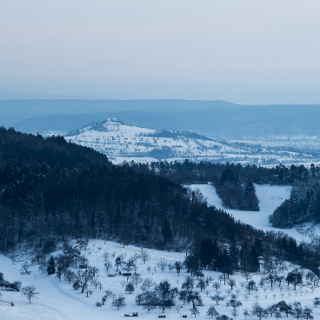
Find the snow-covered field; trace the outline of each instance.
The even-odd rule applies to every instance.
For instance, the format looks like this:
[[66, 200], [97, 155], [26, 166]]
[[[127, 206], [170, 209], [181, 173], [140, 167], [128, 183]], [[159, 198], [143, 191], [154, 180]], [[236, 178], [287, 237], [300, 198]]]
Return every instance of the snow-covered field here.
[[[2, 292], [0, 304], [0, 320], [88, 320], [113, 320], [123, 319], [125, 314], [138, 313], [140, 319], [147, 320], [156, 319], [164, 313], [158, 309], [148, 311], [136, 305], [135, 300], [136, 295], [142, 292], [140, 288], [143, 281], [149, 279], [155, 283], [166, 280], [170, 282], [171, 286], [179, 289], [188, 276], [184, 270], [178, 275], [175, 269], [167, 267], [178, 261], [182, 262], [185, 255], [180, 253], [145, 249], [149, 257], [146, 262], [139, 260], [137, 264], [137, 272], [142, 277], [135, 286], [135, 291], [131, 295], [125, 292], [125, 285], [131, 281], [120, 275], [109, 277], [108, 275], [115, 273], [114, 265], [108, 273], [104, 271], [104, 253], [108, 253], [112, 261], [121, 254], [125, 260], [141, 253], [141, 248], [130, 246], [125, 247], [117, 243], [98, 240], [91, 240], [87, 248], [81, 252], [88, 258], [89, 264], [98, 268], [100, 280], [103, 288], [96, 290], [88, 298], [76, 291], [64, 280], [60, 281], [54, 276], [47, 276], [45, 272], [40, 272], [37, 266], [30, 267], [31, 275], [20, 275], [21, 265], [28, 257], [16, 255], [13, 260], [0, 254], [0, 271], [4, 273], [5, 279], [11, 281], [21, 281], [25, 285], [34, 285], [39, 293], [30, 305], [20, 293]], [[242, 303], [237, 309], [237, 319], [257, 319], [257, 317], [250, 314], [256, 302], [264, 308], [283, 300], [288, 303], [299, 302], [304, 306], [313, 307], [314, 298], [320, 296], [320, 288], [306, 281], [295, 290], [284, 282], [280, 285], [274, 285], [272, 289], [267, 281], [261, 284], [261, 279], [267, 277], [265, 272], [249, 275], [234, 274], [230, 278], [235, 281], [235, 287], [231, 288], [228, 281], [224, 283], [222, 275], [216, 272], [204, 271], [205, 279], [209, 284], [202, 291], [197, 285], [199, 278], [194, 278], [195, 290], [199, 292], [203, 302], [203, 306], [199, 306], [197, 319], [207, 319], [207, 309], [213, 305], [220, 314], [232, 315], [233, 310], [229, 303], [233, 296]], [[105, 305], [98, 309], [95, 302], [100, 301], [105, 290], [111, 290], [116, 296], [121, 295], [125, 297], [126, 305], [121, 310], [117, 310], [111, 306], [111, 301], [107, 301]], [[165, 311], [166, 319], [173, 320], [180, 319], [184, 314], [189, 318], [193, 318], [190, 312], [191, 304], [182, 304], [177, 297], [175, 306]], [[286, 263], [278, 267], [277, 276], [285, 275], [295, 267]], [[247, 288], [249, 281], [255, 281], [256, 289], [250, 292]], [[314, 309], [315, 320], [320, 314], [317, 309]], [[161, 262], [166, 262], [163, 269], [159, 266]], [[12, 301], [15, 306], [11, 306], [6, 303]], [[217, 302], [213, 297], [218, 297], [222, 298]], [[243, 316], [247, 310], [250, 316]], [[267, 319], [276, 319], [274, 316]], [[307, 271], [301, 270], [306, 275]]]
[[[0, 271], [4, 273], [5, 279], [11, 281], [21, 281], [25, 285], [34, 285], [39, 293], [30, 305], [20, 293], [2, 292], [0, 304], [0, 320], [85, 320], [89, 319], [96, 320], [113, 320], [123, 319], [126, 313], [138, 312], [141, 320], [157, 319], [163, 312], [158, 309], [148, 311], [135, 304], [135, 297], [140, 291], [141, 282], [147, 278], [156, 283], [166, 280], [170, 282], [171, 286], [179, 288], [186, 279], [188, 275], [184, 270], [178, 275], [174, 269], [167, 267], [178, 261], [182, 262], [185, 255], [181, 253], [152, 250], [145, 250], [150, 258], [144, 263], [141, 259], [137, 264], [137, 271], [141, 276], [141, 280], [137, 282], [135, 292], [131, 294], [126, 293], [124, 288], [128, 280], [122, 276], [108, 277], [104, 269], [104, 255], [107, 251], [112, 260], [117, 256], [122, 255], [125, 259], [141, 254], [141, 248], [130, 246], [125, 247], [117, 243], [98, 240], [91, 240], [87, 248], [82, 253], [89, 259], [89, 264], [99, 269], [99, 279], [104, 287], [94, 292], [88, 298], [76, 291], [65, 281], [60, 281], [54, 276], [49, 276], [40, 272], [37, 266], [31, 267], [31, 275], [21, 275], [20, 271], [22, 262], [26, 259], [26, 256], [16, 256], [12, 260], [0, 254]], [[256, 319], [254, 315], [244, 318], [244, 314], [246, 310], [250, 313], [253, 307], [257, 303], [265, 308], [284, 299], [287, 303], [298, 301], [305, 306], [312, 307], [314, 298], [320, 295], [320, 289], [307, 282], [298, 286], [296, 290], [289, 289], [285, 283], [281, 285], [275, 285], [272, 289], [269, 284], [259, 285], [260, 281], [267, 274], [261, 273], [248, 276], [237, 274], [232, 275], [231, 279], [235, 281], [235, 287], [231, 289], [228, 282], [224, 284], [221, 274], [216, 272], [204, 271], [205, 277], [209, 284], [205, 289], [201, 290], [196, 286], [199, 279], [195, 279], [195, 290], [199, 291], [204, 305], [198, 307], [198, 319], [207, 319], [206, 312], [210, 306], [214, 306], [219, 313], [231, 316], [232, 312], [230, 305], [230, 300], [233, 294], [242, 305], [237, 308], [238, 319]], [[126, 304], [121, 310], [114, 309], [109, 301], [103, 306], [99, 308], [94, 304], [101, 300], [104, 290], [110, 290], [116, 295], [125, 296]], [[188, 318], [192, 318], [190, 313], [191, 305], [187, 304], [183, 305], [177, 298], [176, 306], [164, 312], [168, 320], [177, 320], [186, 314]], [[278, 271], [278, 275], [284, 275], [295, 267], [284, 263]], [[250, 280], [254, 280], [258, 287], [251, 293], [246, 288]], [[222, 298], [218, 304], [212, 297], [217, 295]], [[166, 262], [164, 270], [159, 266], [161, 262]], [[113, 266], [109, 273], [110, 275], [115, 271]], [[11, 306], [6, 303], [12, 301], [15, 306]], [[316, 314], [320, 316], [319, 312], [315, 310]], [[276, 319], [272, 316], [267, 319]]]
[[198, 184], [188, 185], [187, 187], [194, 191], [199, 191], [207, 202], [208, 205], [217, 207], [226, 211], [233, 215], [238, 220], [244, 223], [251, 225], [256, 228], [268, 231], [282, 232], [294, 238], [298, 241], [302, 241], [309, 242], [314, 240], [315, 233], [314, 235], [315, 227], [306, 226], [300, 226], [299, 228], [291, 229], [280, 229], [272, 227], [269, 222], [269, 216], [273, 213], [275, 209], [279, 207], [283, 201], [290, 198], [291, 186], [258, 185], [255, 185], [256, 192], [259, 202], [260, 212], [250, 211], [244, 211], [228, 209], [224, 207], [221, 200], [217, 194], [214, 185], [207, 183], [209, 184]]
[[[26, 299], [19, 293], [2, 292], [0, 299], [0, 320], [85, 320], [90, 319], [95, 320], [118, 319], [122, 319], [124, 313], [129, 312], [141, 311], [135, 304], [135, 294], [129, 295], [124, 293], [123, 283], [127, 283], [124, 277], [109, 278], [104, 270], [104, 263], [103, 256], [106, 252], [117, 256], [122, 255], [128, 258], [141, 252], [141, 248], [130, 246], [125, 247], [117, 243], [97, 240], [91, 241], [88, 248], [83, 254], [89, 259], [89, 264], [98, 268], [100, 277], [104, 290], [110, 290], [117, 294], [123, 294], [126, 299], [126, 306], [120, 312], [110, 307], [96, 308], [95, 303], [100, 300], [103, 295], [103, 291], [95, 292], [88, 298], [78, 292], [73, 290], [70, 284], [59, 280], [53, 276], [50, 277], [40, 272], [36, 266], [31, 268], [31, 275], [21, 275], [20, 271], [22, 263], [27, 257], [17, 257], [13, 260], [0, 254], [0, 272], [4, 273], [5, 279], [9, 281], [21, 281], [23, 286], [30, 285], [34, 285], [39, 293], [32, 304], [27, 303]], [[164, 259], [167, 263], [173, 263], [176, 261], [183, 261], [184, 257], [184, 253], [177, 253], [145, 249], [151, 259], [145, 264], [141, 261], [138, 267], [141, 275], [158, 282], [162, 280], [167, 280], [173, 283], [177, 283], [184, 278], [177, 278], [175, 272], [155, 272], [154, 269], [160, 261]], [[156, 313], [152, 312], [144, 316], [144, 319], [154, 319]], [[2, 301], [14, 301], [15, 308]]]

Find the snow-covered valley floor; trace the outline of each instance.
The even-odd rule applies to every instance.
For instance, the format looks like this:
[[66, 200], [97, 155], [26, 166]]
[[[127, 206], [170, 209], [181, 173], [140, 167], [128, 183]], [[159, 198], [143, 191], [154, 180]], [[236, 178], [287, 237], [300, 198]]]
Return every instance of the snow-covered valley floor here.
[[252, 211], [245, 211], [228, 209], [224, 207], [220, 198], [217, 194], [215, 187], [209, 183], [207, 184], [194, 184], [186, 186], [193, 191], [199, 191], [209, 206], [214, 206], [217, 208], [222, 209], [233, 215], [238, 220], [244, 223], [251, 225], [256, 228], [267, 231], [272, 231], [284, 233], [300, 242], [301, 241], [309, 242], [313, 240], [317, 229], [317, 227], [305, 225], [295, 229], [279, 229], [272, 227], [268, 220], [270, 216], [285, 200], [290, 198], [291, 186], [260, 185], [255, 184], [256, 193], [259, 203], [260, 210], [258, 212]]

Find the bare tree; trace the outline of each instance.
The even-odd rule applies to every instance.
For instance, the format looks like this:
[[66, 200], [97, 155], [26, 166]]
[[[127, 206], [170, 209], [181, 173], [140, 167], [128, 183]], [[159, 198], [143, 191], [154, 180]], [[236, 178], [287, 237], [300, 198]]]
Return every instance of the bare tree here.
[[145, 249], [141, 248], [140, 255], [141, 258], [144, 264], [150, 259], [150, 257], [148, 253], [147, 253]]
[[265, 318], [266, 312], [260, 305], [256, 304], [253, 307], [252, 314], [258, 317], [259, 320], [261, 320], [264, 316]]
[[112, 303], [112, 306], [116, 308], [118, 310], [126, 305], [125, 300], [126, 299], [122, 296], [117, 296], [119, 297], [115, 297]]
[[174, 266], [178, 275], [180, 274], [182, 267], [182, 263], [178, 261], [177, 260], [174, 264]]
[[30, 304], [32, 303], [32, 299], [37, 295], [40, 293], [36, 292], [36, 288], [32, 286], [25, 286], [27, 287], [23, 287], [21, 291], [22, 293], [27, 299]]
[[154, 286], [155, 286], [155, 283], [150, 279], [148, 278], [144, 280], [141, 286], [142, 287], [140, 287], [143, 292], [148, 291]]
[[99, 270], [95, 267], [88, 266], [86, 269], [80, 270], [78, 271], [77, 276], [77, 281], [78, 287], [80, 287], [82, 295], [89, 286], [95, 282], [97, 275], [98, 271]]
[[192, 307], [192, 309], [190, 311], [191, 313], [194, 317], [195, 319], [199, 313], [200, 313], [197, 307]]
[[106, 254], [105, 252], [103, 256], [104, 260], [104, 265], [106, 273], [108, 274], [112, 266], [112, 263], [109, 258], [109, 255], [106, 251]]
[[158, 266], [163, 273], [167, 267], [168, 264], [166, 260], [165, 259], [161, 259], [159, 263], [158, 262]]
[[214, 306], [210, 306], [207, 312], [207, 316], [212, 319], [217, 317], [219, 314], [215, 307]]
[[229, 279], [228, 282], [227, 282], [231, 290], [233, 290], [234, 286], [235, 288], [236, 283], [234, 279]]
[[235, 295], [232, 295], [232, 296], [230, 300], [227, 304], [229, 306], [233, 309], [233, 315], [237, 316], [237, 309], [243, 304], [238, 300], [237, 300]]
[[20, 273], [23, 275], [30, 275], [31, 273], [30, 269], [31, 265], [30, 263], [24, 262], [26, 263], [22, 263], [24, 264], [22, 265]]
[[206, 283], [203, 279], [199, 279], [197, 286], [197, 288], [199, 288], [201, 292], [206, 288]]

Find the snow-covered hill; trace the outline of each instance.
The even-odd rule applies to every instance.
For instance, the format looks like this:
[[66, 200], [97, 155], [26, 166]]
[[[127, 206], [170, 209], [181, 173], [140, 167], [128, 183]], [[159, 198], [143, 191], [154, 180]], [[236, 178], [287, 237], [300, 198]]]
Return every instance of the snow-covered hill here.
[[[55, 275], [47, 276], [46, 270], [40, 271], [36, 263], [29, 268], [31, 274], [21, 274], [21, 269], [23, 264], [30, 261], [30, 256], [25, 254], [6, 257], [0, 254], [0, 269], [7, 281], [21, 281], [23, 286], [34, 286], [38, 294], [34, 298], [31, 304], [18, 292], [1, 291], [0, 304], [0, 320], [7, 320], [103, 320], [107, 319], [120, 320], [133, 313], [138, 312], [137, 319], [146, 320], [152, 320], [164, 317], [169, 320], [184, 319], [193, 319], [192, 309], [192, 302], [182, 301], [177, 294], [174, 299], [175, 305], [163, 311], [158, 307], [150, 309], [137, 305], [136, 297], [143, 292], [151, 291], [162, 281], [168, 281], [172, 287], [180, 291], [189, 276], [183, 268], [179, 274], [174, 267], [175, 262], [183, 262], [185, 255], [180, 253], [143, 249], [148, 258], [144, 262], [141, 258], [141, 248], [130, 246], [125, 247], [117, 243], [98, 240], [90, 240], [88, 246], [81, 250], [81, 255], [86, 258], [91, 266], [96, 268], [96, 277], [101, 286], [97, 288], [91, 287], [89, 297], [72, 288], [72, 283], [68, 283], [64, 276], [60, 281]], [[312, 279], [309, 272], [288, 263], [275, 265], [277, 278], [282, 280], [270, 285], [268, 278], [269, 271], [262, 268], [261, 272], [249, 275], [236, 273], [225, 281], [221, 273], [210, 271], [204, 271], [204, 277], [194, 277], [191, 284], [194, 291], [201, 297], [202, 305], [196, 305], [196, 319], [241, 319], [251, 320], [259, 318], [255, 312], [257, 304], [262, 307], [269, 320], [283, 318], [287, 319], [283, 308], [278, 311], [269, 308], [283, 300], [293, 307], [288, 319], [294, 319], [299, 309], [303, 312], [308, 308], [313, 309], [314, 318], [318, 319], [320, 315], [319, 309], [313, 306], [315, 300], [320, 294], [317, 278]], [[136, 270], [139, 276], [135, 278], [131, 276], [127, 277], [116, 272], [115, 259], [121, 256], [122, 261], [127, 261], [132, 258], [136, 259]], [[303, 282], [298, 284], [296, 289], [291, 285], [284, 283], [289, 271], [300, 272], [303, 278]], [[228, 318], [209, 318], [206, 311], [213, 306], [215, 311], [221, 315], [228, 315]], [[124, 305], [118, 309], [111, 303], [120, 296], [124, 298]], [[107, 292], [110, 293], [103, 306], [96, 305]], [[134, 286], [134, 292], [126, 292], [126, 285], [131, 282]], [[110, 269], [106, 273], [105, 262], [106, 253], [110, 262]]]
[[127, 124], [115, 119], [109, 119], [105, 121], [89, 125], [65, 135], [67, 140], [84, 146], [90, 147], [100, 152], [105, 154], [115, 163], [120, 163], [124, 161], [133, 161], [146, 162], [162, 160], [181, 160], [188, 159], [196, 161], [205, 160], [219, 162], [230, 162], [246, 164], [268, 165], [285, 164], [308, 164], [318, 161], [318, 155], [314, 154], [312, 150], [300, 150], [289, 145], [269, 145], [265, 142], [260, 144], [258, 140], [254, 142], [218, 140], [191, 132], [185, 131], [149, 129]]
[[90, 147], [105, 154], [112, 160], [117, 161], [137, 159], [142, 160], [173, 159], [207, 159], [218, 160], [227, 154], [232, 155], [239, 154], [243, 151], [239, 148], [235, 148], [228, 145], [201, 135], [189, 132], [175, 131], [169, 131], [149, 129], [126, 124], [114, 119], [109, 119], [104, 122], [85, 127], [70, 133], [66, 137], [67, 140], [84, 146]]
[[[22, 266], [25, 262], [30, 263], [30, 256], [26, 254], [18, 254], [9, 258], [0, 254], [0, 270], [4, 275], [5, 279], [11, 282], [16, 281], [20, 281], [23, 286], [34, 286], [39, 294], [37, 294], [30, 305], [20, 293], [12, 292], [0, 291], [0, 320], [87, 320], [87, 319], [98, 320], [115, 319], [116, 320], [124, 318], [123, 314], [137, 311], [144, 314], [143, 319], [155, 319], [158, 315], [154, 312], [141, 312], [141, 308], [137, 307], [135, 301], [135, 294], [130, 295], [125, 292], [124, 287], [126, 283], [126, 278], [120, 275], [113, 277], [109, 276], [105, 271], [104, 262], [104, 256], [107, 252], [112, 262], [118, 255], [124, 258], [128, 258], [141, 254], [141, 248], [130, 246], [125, 247], [119, 243], [96, 240], [92, 240], [82, 254], [88, 258], [90, 265], [98, 268], [99, 281], [101, 281], [103, 288], [100, 290], [92, 290], [93, 292], [88, 299], [86, 295], [72, 289], [72, 286], [63, 280], [59, 281], [55, 276], [47, 276], [45, 270], [43, 274], [36, 265], [29, 268], [31, 274], [27, 275], [21, 273]], [[173, 263], [177, 261], [183, 261], [185, 254], [146, 249], [145, 251], [148, 255], [148, 263], [144, 264], [140, 259], [138, 266], [139, 273], [145, 278], [149, 278], [157, 282], [161, 281], [165, 279], [175, 284], [179, 280], [173, 271], [171, 272], [167, 269], [163, 272], [154, 272], [160, 261], [164, 260], [168, 263]], [[126, 306], [120, 311], [110, 306], [109, 300], [105, 307], [99, 308], [96, 306], [96, 302], [100, 301], [103, 295], [105, 290], [109, 290], [115, 294], [125, 296], [126, 300]], [[115, 274], [115, 268], [111, 267], [109, 274]], [[10, 302], [14, 303], [14, 307], [10, 306]]]

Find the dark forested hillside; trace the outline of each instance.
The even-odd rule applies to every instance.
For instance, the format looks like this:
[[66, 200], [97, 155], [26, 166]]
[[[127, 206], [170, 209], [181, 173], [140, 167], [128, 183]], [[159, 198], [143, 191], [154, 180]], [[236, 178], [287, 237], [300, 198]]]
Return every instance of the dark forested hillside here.
[[221, 177], [219, 181], [215, 183], [216, 189], [219, 196], [222, 200], [225, 207], [235, 209], [255, 211], [259, 211], [259, 205], [255, 190], [254, 184], [251, 181], [241, 182], [237, 173], [230, 168], [226, 168], [222, 173]]
[[293, 188], [290, 199], [284, 202], [274, 213], [271, 217], [270, 220], [273, 226], [281, 228], [285, 228], [292, 227], [296, 225], [304, 223], [309, 222], [317, 224], [320, 223], [320, 185], [319, 180], [312, 180], [310, 181], [306, 181], [303, 183], [298, 184]]
[[46, 138], [18, 133], [13, 130], [0, 129], [0, 201], [1, 219], [0, 246], [5, 250], [25, 240], [31, 240], [51, 237], [82, 236], [113, 238], [128, 242], [143, 243], [159, 247], [185, 245], [204, 230], [209, 236], [214, 228], [221, 239], [227, 239], [234, 234], [246, 234], [248, 227], [235, 224], [232, 218], [222, 212], [217, 219], [212, 219], [212, 215], [218, 212], [214, 209], [209, 209], [179, 185], [150, 172], [139, 173], [127, 166], [118, 167], [113, 165], [102, 155], [90, 149], [71, 144], [59, 137]]
[[[234, 248], [233, 259], [240, 262], [233, 264], [233, 268], [239, 268], [241, 259], [256, 261], [258, 255], [274, 255], [315, 268], [319, 260], [316, 251], [297, 244], [294, 240], [277, 235], [267, 235], [248, 226], [234, 221], [229, 215], [214, 208], [209, 208], [193, 194], [167, 178], [155, 174], [145, 168], [137, 170], [128, 166], [114, 166], [102, 155], [92, 150], [68, 143], [61, 137], [46, 138], [18, 133], [13, 130], [0, 129], [0, 250], [8, 250], [21, 243], [26, 241], [33, 245], [45, 247], [49, 241], [62, 240], [71, 237], [87, 237], [118, 240], [127, 243], [133, 243], [151, 247], [180, 249], [188, 247], [192, 244], [201, 243], [209, 239], [219, 246], [226, 256], [230, 254], [228, 248]], [[257, 251], [257, 242], [261, 248]]]

